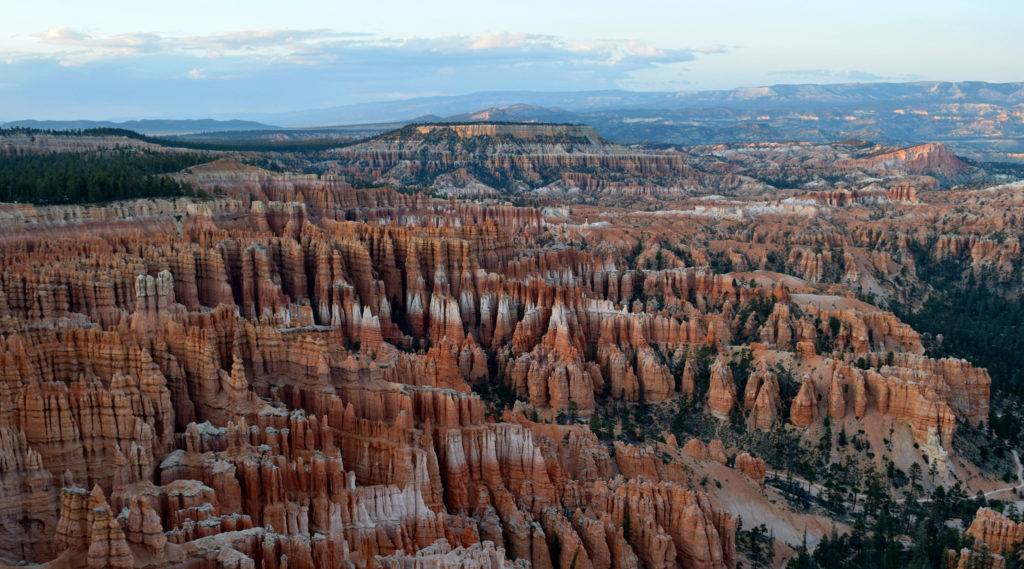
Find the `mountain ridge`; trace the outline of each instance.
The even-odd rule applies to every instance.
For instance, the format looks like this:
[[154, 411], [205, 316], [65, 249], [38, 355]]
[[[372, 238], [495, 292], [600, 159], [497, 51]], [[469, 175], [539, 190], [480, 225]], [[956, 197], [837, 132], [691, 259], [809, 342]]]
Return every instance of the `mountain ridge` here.
[[702, 90], [671, 92], [638, 92], [622, 90], [609, 90], [566, 92], [516, 91], [483, 91], [468, 94], [422, 97], [391, 101], [369, 102], [279, 113], [249, 113], [248, 118], [289, 126], [300, 126], [405, 120], [425, 114], [447, 116], [469, 113], [489, 108], [516, 105], [529, 105], [581, 112], [614, 109], [652, 109], [675, 110], [689, 108], [712, 108], [718, 106], [741, 108], [783, 107], [810, 104], [829, 105], [900, 100], [905, 101], [925, 100], [934, 101], [1024, 103], [1024, 83], [993, 83], [974, 81], [951, 82], [945, 81], [919, 81], [899, 83], [780, 84], [719, 90]]
[[24, 119], [0, 124], [4, 128], [31, 128], [41, 130], [82, 130], [100, 128], [117, 128], [135, 131], [144, 134], [189, 134], [251, 130], [274, 130], [280, 127], [258, 122], [238, 119], [223, 120], [211, 119], [144, 119], [119, 122], [113, 121], [79, 120], [42, 120]]

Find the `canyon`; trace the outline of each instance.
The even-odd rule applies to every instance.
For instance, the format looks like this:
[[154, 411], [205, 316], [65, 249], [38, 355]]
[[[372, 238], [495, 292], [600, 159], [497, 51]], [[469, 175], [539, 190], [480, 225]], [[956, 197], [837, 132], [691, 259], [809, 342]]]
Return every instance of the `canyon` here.
[[[903, 148], [865, 144], [756, 143], [677, 148], [631, 148], [604, 141], [590, 128], [565, 125], [418, 125], [310, 157], [323, 173], [256, 167], [252, 153], [219, 151], [206, 162], [170, 176], [207, 196], [130, 200], [97, 205], [0, 204], [0, 562], [50, 567], [304, 568], [729, 569], [752, 563], [742, 542], [752, 526], [771, 528], [773, 567], [849, 525], [826, 510], [795, 507], [778, 482], [814, 470], [812, 459], [860, 473], [921, 471], [921, 488], [985, 491], [1001, 486], [1001, 474], [961, 450], [965, 435], [988, 432], [995, 390], [987, 369], [930, 352], [932, 339], [897, 317], [896, 307], [920, 304], [928, 264], [957, 260], [964, 278], [984, 278], [996, 290], [1018, 290], [1022, 280], [1019, 208], [1024, 188], [935, 144]], [[981, 510], [967, 532], [999, 555], [1021, 541], [1021, 529], [992, 510]], [[0, 153], [33, 153], [133, 144], [130, 139], [44, 138], [0, 140]], [[261, 157], [283, 166], [305, 158], [272, 153]], [[950, 553], [951, 563], [969, 563], [971, 551]], [[857, 504], [857, 489], [835, 500]]]

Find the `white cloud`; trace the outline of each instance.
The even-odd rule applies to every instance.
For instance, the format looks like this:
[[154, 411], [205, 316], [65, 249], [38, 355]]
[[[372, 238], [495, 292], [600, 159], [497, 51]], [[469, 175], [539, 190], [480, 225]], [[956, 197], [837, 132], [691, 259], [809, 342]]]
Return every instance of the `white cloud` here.
[[[137, 108], [141, 99], [152, 109], [217, 109], [229, 115], [247, 109], [277, 108], [284, 101], [294, 108], [310, 108], [379, 99], [381, 93], [405, 93], [414, 85], [416, 91], [443, 94], [478, 91], [615, 89], [628, 80], [636, 82], [636, 72], [652, 73], [663, 65], [689, 61], [704, 55], [688, 49], [671, 49], [636, 40], [618, 39], [574, 43], [551, 35], [508, 33], [430, 37], [399, 37], [346, 33], [324, 28], [244, 30], [212, 35], [187, 35], [164, 33], [103, 34], [90, 29], [61, 27], [34, 34], [30, 46], [16, 51], [0, 50], [0, 61], [8, 60], [3, 79], [19, 83], [17, 99], [0, 101], [13, 113], [27, 113], [37, 93], [72, 93], [63, 104], [66, 109]], [[672, 78], [681, 81], [688, 72], [677, 69]]]
[[237, 57], [259, 58], [268, 63], [281, 61], [293, 64], [315, 65], [363, 55], [368, 52], [379, 54], [390, 52], [393, 57], [418, 56], [430, 53], [468, 57], [474, 53], [513, 56], [528, 64], [571, 60], [576, 65], [614, 66], [619, 64], [642, 65], [657, 62], [687, 61], [702, 53], [720, 53], [722, 48], [692, 50], [659, 48], [638, 40], [608, 40], [584, 44], [569, 44], [557, 37], [548, 35], [504, 32], [475, 36], [462, 36], [389, 38], [370, 34], [341, 32], [325, 28], [309, 29], [267, 29], [243, 30], [212, 35], [177, 35], [161, 33], [143, 33], [100, 35], [69, 27], [57, 27], [32, 35], [37, 41], [34, 46], [8, 55], [17, 59], [40, 57], [57, 59], [63, 66], [128, 56], [182, 56], [209, 59]]
[[514, 48], [523, 47], [532, 44], [552, 45], [558, 41], [553, 36], [533, 34], [500, 32], [502, 33], [497, 33], [472, 37], [468, 38], [469, 49], [482, 50], [505, 48]]
[[707, 46], [699, 47], [692, 50], [702, 54], [722, 54], [727, 52], [731, 49], [735, 49], [737, 46], [731, 46], [716, 45], [712, 46]]
[[13, 53], [16, 59], [25, 59], [35, 57], [55, 57], [61, 66], [70, 66], [112, 57], [162, 53], [167, 47], [167, 41], [162, 35], [151, 33], [117, 34], [97, 37], [87, 32], [64, 26], [49, 29], [44, 32], [31, 35], [37, 40], [37, 44], [32, 48]]
[[632, 40], [627, 42], [623, 47], [625, 51], [631, 55], [634, 55], [653, 58], [661, 58], [665, 56], [665, 52], [642, 42]]
[[293, 30], [283, 29], [246, 30], [214, 35], [196, 35], [186, 36], [162, 33], [140, 33], [101, 35], [65, 26], [50, 29], [30, 36], [37, 40], [35, 44], [10, 54], [12, 58], [23, 60], [35, 57], [48, 57], [57, 59], [63, 65], [72, 65], [126, 56], [152, 55], [191, 56], [214, 58], [233, 56], [240, 57], [287, 58], [310, 51], [327, 44], [366, 38], [365, 34], [342, 33], [326, 29]]
[[36, 36], [45, 42], [61, 44], [82, 42], [90, 39], [88, 35], [69, 27], [65, 26], [61, 27], [51, 28], [41, 34], [36, 34]]

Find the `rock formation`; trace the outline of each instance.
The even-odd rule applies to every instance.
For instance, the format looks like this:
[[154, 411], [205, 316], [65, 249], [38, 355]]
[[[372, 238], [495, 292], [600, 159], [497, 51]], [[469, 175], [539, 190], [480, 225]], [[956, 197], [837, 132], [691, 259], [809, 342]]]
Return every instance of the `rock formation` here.
[[[937, 467], [931, 485], [942, 484], [958, 421], [976, 427], [988, 421], [991, 378], [963, 360], [927, 358], [921, 336], [891, 313], [856, 298], [867, 289], [895, 295], [890, 276], [915, 279], [914, 255], [961, 261], [966, 274], [996, 274], [1011, 289], [1022, 251], [1010, 238], [996, 239], [999, 223], [931, 203], [926, 176], [966, 176], [972, 172], [937, 148], [884, 152], [896, 167], [842, 146], [759, 145], [682, 150], [632, 149], [602, 141], [587, 127], [520, 125], [410, 126], [400, 132], [323, 153], [324, 175], [270, 172], [225, 158], [174, 175], [219, 196], [208, 200], [140, 200], [100, 206], [0, 206], [0, 558], [57, 568], [127, 567], [592, 569], [723, 569], [737, 564], [735, 506], [693, 473], [717, 471], [759, 500], [768, 466], [719, 430], [744, 427], [706, 420], [746, 420], [751, 440], [775, 429], [810, 438], [824, 421], [858, 421], [875, 436], [882, 421], [905, 428]], [[884, 177], [885, 187], [820, 193], [814, 205], [761, 196], [767, 186], [753, 176], [782, 172], [794, 176]], [[969, 530], [993, 549], [1020, 541], [1013, 524], [983, 512]], [[396, 191], [385, 184], [436, 181], [436, 189], [465, 185], [482, 199], [471, 202]], [[500, 204], [479, 180], [506, 179], [535, 207]], [[640, 212], [631, 199], [673, 199], [674, 207]], [[1005, 211], [1021, 205], [1010, 189], [987, 193]], [[729, 198], [702, 200], [690, 195], [697, 187], [721, 189]], [[560, 202], [577, 190], [604, 205]], [[907, 226], [912, 207], [928, 227]], [[352, 179], [371, 179], [382, 184], [357, 190]], [[811, 222], [827, 210], [829, 224]]]
[[759, 458], [754, 458], [749, 453], [744, 452], [737, 455], [735, 459], [735, 465], [736, 469], [742, 472], [759, 484], [763, 484], [766, 473], [766, 465], [764, 460]]
[[798, 427], [808, 427], [818, 416], [818, 395], [814, 381], [809, 377], [805, 376], [803, 380], [799, 391], [791, 406], [790, 415], [791, 422]]
[[1007, 552], [1024, 540], [1024, 524], [1015, 523], [1011, 520], [988, 508], [980, 508], [970, 526], [967, 530], [967, 534], [973, 537], [976, 541], [976, 545], [985, 544], [991, 552], [1000, 555]]
[[736, 402], [736, 387], [733, 379], [733, 375], [727, 364], [720, 358], [714, 362], [711, 370], [710, 385], [708, 391], [708, 406], [713, 415], [721, 419], [727, 419]]

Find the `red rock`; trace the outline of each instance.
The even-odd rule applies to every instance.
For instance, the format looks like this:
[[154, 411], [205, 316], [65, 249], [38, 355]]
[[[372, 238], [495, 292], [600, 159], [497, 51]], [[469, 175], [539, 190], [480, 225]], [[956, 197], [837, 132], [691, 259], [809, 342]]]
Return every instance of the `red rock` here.
[[863, 373], [857, 371], [853, 379], [854, 404], [855, 416], [859, 419], [865, 415], [867, 406], [867, 389]]
[[41, 456], [31, 448], [22, 432], [0, 426], [0, 456], [2, 460], [0, 467], [0, 519], [36, 520], [37, 527], [9, 528], [0, 540], [0, 551], [9, 556], [16, 556], [22, 559], [45, 559], [55, 554], [52, 536], [57, 528], [57, 517], [54, 513], [59, 509], [58, 481], [54, 480], [49, 470], [44, 468]]
[[691, 439], [683, 446], [683, 451], [696, 460], [700, 461], [708, 459], [708, 452], [706, 446], [703, 442], [698, 439]]
[[842, 419], [846, 412], [846, 405], [844, 384], [841, 381], [837, 374], [833, 374], [829, 390], [829, 415], [833, 421], [837, 421]]
[[164, 558], [165, 548], [167, 541], [159, 516], [147, 500], [136, 497], [132, 499], [124, 524], [127, 540], [132, 543], [143, 544], [155, 560], [160, 560]]
[[684, 367], [681, 383], [681, 392], [686, 395], [692, 395], [695, 390], [695, 386], [697, 370], [693, 359], [687, 358]]
[[748, 387], [751, 380], [760, 385], [757, 389], [755, 398], [750, 408], [750, 414], [748, 418], [748, 423], [759, 429], [766, 430], [772, 429], [776, 423], [781, 403], [780, 389], [776, 374], [767, 368], [755, 372], [748, 381]]
[[648, 346], [642, 346], [637, 356], [637, 379], [643, 391], [643, 400], [652, 403], [657, 403], [668, 399], [674, 391], [674, 381], [667, 367], [660, 362], [658, 358]]
[[718, 418], [723, 420], [728, 418], [736, 402], [736, 389], [731, 370], [721, 357], [716, 359], [711, 370], [710, 386], [708, 392], [708, 406], [712, 414]]
[[960, 549], [959, 555], [952, 550], [947, 550], [946, 563], [947, 567], [959, 569], [968, 569], [977, 567], [987, 569], [1005, 569], [1006, 564], [1004, 557], [975, 549], [965, 548]]
[[742, 452], [735, 457], [735, 468], [740, 471], [759, 484], [763, 484], [766, 473], [766, 468], [765, 461], [759, 458], [755, 458], [746, 452]]
[[[735, 520], [690, 486], [688, 467], [669, 436], [667, 445], [615, 444], [613, 455], [584, 425], [529, 420], [533, 408], [546, 420], [604, 406], [606, 399], [653, 403], [696, 393], [698, 353], [710, 341], [722, 354], [713, 364], [707, 407], [727, 419], [738, 403], [754, 428], [778, 426], [779, 378], [767, 366], [829, 365], [825, 359], [801, 360], [826, 336], [838, 353], [864, 357], [872, 371], [837, 363], [829, 382], [828, 416], [843, 419], [850, 403], [858, 419], [875, 413], [907, 423], [915, 440], [941, 467], [958, 420], [985, 424], [990, 379], [964, 361], [925, 358], [919, 335], [892, 315], [852, 298], [852, 291], [882, 287], [887, 294], [894, 278], [917, 279], [910, 251], [925, 250], [933, 259], [958, 258], [974, 274], [1012, 275], [1021, 247], [989, 237], [1011, 221], [946, 207], [965, 197], [931, 194], [911, 215], [888, 216], [871, 200], [914, 200], [914, 190], [934, 187], [921, 177], [895, 177], [876, 160], [852, 163], [841, 172], [884, 176], [889, 187], [822, 192], [816, 206], [776, 203], [779, 213], [694, 223], [692, 215], [577, 204], [565, 209], [550, 195], [550, 209], [438, 199], [384, 188], [352, 189], [347, 176], [400, 180], [425, 175], [470, 184], [471, 171], [441, 172], [476, 155], [435, 153], [436, 164], [419, 159], [433, 148], [386, 137], [335, 154], [343, 176], [272, 173], [226, 160], [175, 176], [211, 190], [216, 183], [227, 195], [206, 202], [142, 200], [99, 207], [0, 206], [0, 517], [8, 521], [0, 555], [32, 563], [262, 568], [523, 566], [526, 561], [540, 569], [720, 568], [736, 564]], [[793, 144], [703, 150], [633, 151], [592, 141], [595, 152], [488, 153], [486, 169], [539, 180], [538, 169], [561, 172], [550, 192], [574, 186], [604, 200], [689, 199], [671, 188], [724, 187], [737, 206], [700, 203], [707, 214], [741, 210], [744, 192], [764, 190], [739, 170], [761, 171], [751, 160], [768, 153], [791, 153], [785, 171], [812, 179], [854, 153], [830, 145], [809, 151]], [[900, 169], [957, 173], [938, 149], [891, 154]], [[758, 366], [739, 402], [727, 358], [743, 344], [754, 350]], [[809, 427], [822, 418], [817, 386], [807, 379], [791, 409], [794, 424]], [[682, 449], [695, 459], [728, 462], [722, 441], [690, 441]], [[737, 454], [735, 468], [756, 482], [764, 480], [765, 464], [747, 453]], [[493, 125], [441, 129], [457, 149], [466, 147], [455, 137], [495, 133]], [[514, 141], [566, 131], [544, 127], [502, 130]], [[987, 191], [1005, 212], [1019, 206], [1008, 191]], [[699, 267], [727, 258], [735, 274], [717, 275]], [[488, 404], [507, 388], [521, 400], [501, 407]], [[808, 220], [828, 207], [827, 232]], [[597, 172], [650, 180], [629, 184]], [[767, 271], [779, 268], [817, 283]]]
[[790, 415], [791, 422], [798, 427], [806, 428], [819, 416], [818, 409], [818, 396], [814, 381], [809, 377], [805, 376], [802, 382], [801, 387], [791, 406]]
[[124, 534], [113, 515], [101, 489], [97, 486], [93, 490], [89, 499], [87, 523], [89, 530], [87, 555], [89, 567], [96, 569], [111, 567], [116, 568], [129, 568], [133, 566], [134, 560]]
[[716, 439], [711, 441], [710, 441], [707, 447], [708, 454], [708, 458], [724, 465], [728, 461], [722, 441]]
[[989, 508], [980, 508], [970, 526], [967, 530], [967, 534], [973, 537], [976, 541], [976, 545], [984, 543], [993, 554], [1001, 555], [1011, 550], [1024, 540], [1024, 524], [1018, 524], [994, 511]]

